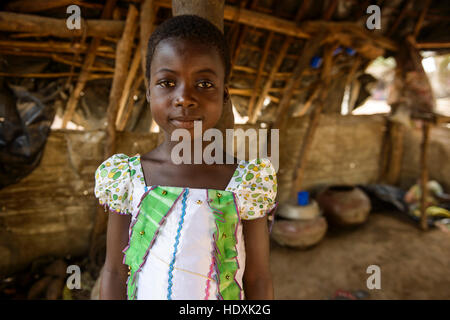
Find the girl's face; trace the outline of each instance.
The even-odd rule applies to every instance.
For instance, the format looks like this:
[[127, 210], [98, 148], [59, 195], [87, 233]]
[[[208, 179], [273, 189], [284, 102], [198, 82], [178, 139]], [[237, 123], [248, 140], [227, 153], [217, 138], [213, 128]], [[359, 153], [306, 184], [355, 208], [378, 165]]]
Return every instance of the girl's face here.
[[193, 139], [194, 121], [198, 120], [202, 121], [202, 131], [215, 127], [222, 114], [224, 95], [229, 96], [224, 84], [224, 66], [220, 56], [216, 49], [203, 44], [181, 39], [167, 39], [160, 42], [155, 51], [151, 64], [149, 86], [147, 90], [147, 98], [150, 104], [153, 118], [158, 125], [169, 135], [177, 128], [183, 128], [189, 130]]

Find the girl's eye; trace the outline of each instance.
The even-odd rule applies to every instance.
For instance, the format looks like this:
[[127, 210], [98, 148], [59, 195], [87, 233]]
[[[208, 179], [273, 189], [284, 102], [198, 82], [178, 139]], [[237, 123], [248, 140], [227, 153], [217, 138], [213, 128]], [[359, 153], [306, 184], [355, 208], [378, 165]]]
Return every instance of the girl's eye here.
[[175, 83], [173, 81], [169, 80], [163, 80], [157, 83], [157, 84], [164, 88], [169, 87], [174, 87], [175, 85]]
[[207, 81], [200, 81], [202, 82], [198, 82], [200, 83], [198, 84], [200, 88], [204, 88], [205, 89], [214, 87], [213, 86], [213, 84], [211, 82]]

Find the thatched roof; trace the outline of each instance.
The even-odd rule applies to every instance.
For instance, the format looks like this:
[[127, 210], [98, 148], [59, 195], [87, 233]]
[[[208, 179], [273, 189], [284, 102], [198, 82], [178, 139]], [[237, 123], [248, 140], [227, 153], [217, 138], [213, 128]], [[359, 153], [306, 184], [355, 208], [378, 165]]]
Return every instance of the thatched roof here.
[[[450, 46], [449, 24], [450, 4], [444, 1], [395, 0], [391, 1], [352, 1], [334, 0], [312, 1], [276, 0], [244, 1], [225, 1], [224, 14], [224, 31], [229, 41], [232, 53], [233, 65], [230, 87], [234, 105], [241, 116], [248, 116], [250, 124], [257, 121], [270, 122], [282, 127], [289, 116], [300, 116], [310, 112], [310, 106], [323, 87], [328, 88], [326, 111], [339, 111], [345, 86], [351, 83], [376, 57], [394, 55], [402, 39], [409, 35], [414, 36], [416, 48], [448, 53]], [[103, 127], [103, 118], [85, 120], [91, 114], [105, 114], [105, 110], [79, 101], [85, 92], [87, 82], [99, 79], [114, 92], [111, 82], [116, 70], [117, 46], [126, 31], [126, 19], [132, 4], [138, 9], [134, 14], [135, 26], [130, 28], [125, 47], [128, 51], [126, 67], [121, 71], [124, 85], [118, 94], [120, 102], [115, 126], [120, 130], [133, 128], [139, 117], [145, 104], [144, 81], [140, 67], [142, 63], [139, 51], [142, 34], [172, 15], [171, 2], [166, 0], [145, 1], [134, 0], [101, 1], [45, 0], [17, 0], [3, 2], [0, 14], [0, 54], [4, 61], [0, 74], [17, 84], [44, 77], [46, 86], [58, 79], [56, 87], [60, 91], [58, 104], [66, 125], [69, 120], [89, 128]], [[70, 30], [66, 28], [67, 6], [77, 4], [81, 8], [82, 26], [81, 30]], [[381, 30], [367, 30], [366, 23], [368, 18], [367, 7], [375, 3], [381, 10]], [[21, 64], [25, 56], [33, 58], [33, 64]], [[153, 5], [154, 20], [144, 6]], [[84, 111], [79, 113], [80, 104]]]

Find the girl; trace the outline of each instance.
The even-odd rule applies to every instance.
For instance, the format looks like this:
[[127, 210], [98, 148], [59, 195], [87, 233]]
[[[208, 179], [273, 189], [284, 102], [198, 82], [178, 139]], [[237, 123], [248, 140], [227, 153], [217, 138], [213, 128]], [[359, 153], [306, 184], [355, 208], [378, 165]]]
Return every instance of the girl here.
[[193, 164], [174, 164], [171, 158], [172, 149], [177, 142], [170, 141], [171, 133], [178, 128], [187, 129], [194, 140], [194, 121], [201, 121], [203, 131], [218, 126], [223, 106], [229, 98], [227, 84], [230, 71], [230, 60], [225, 39], [221, 31], [205, 19], [190, 14], [168, 19], [158, 27], [149, 39], [146, 72], [148, 82], [147, 95], [153, 118], [164, 132], [165, 141], [155, 149], [143, 155], [128, 156], [124, 154], [115, 154], [103, 162], [97, 169], [95, 175], [95, 194], [101, 204], [109, 209], [106, 259], [101, 279], [100, 299], [273, 299], [273, 289], [269, 265], [269, 237], [266, 216], [274, 211], [277, 182], [274, 168], [267, 158], [236, 161], [232, 164]]

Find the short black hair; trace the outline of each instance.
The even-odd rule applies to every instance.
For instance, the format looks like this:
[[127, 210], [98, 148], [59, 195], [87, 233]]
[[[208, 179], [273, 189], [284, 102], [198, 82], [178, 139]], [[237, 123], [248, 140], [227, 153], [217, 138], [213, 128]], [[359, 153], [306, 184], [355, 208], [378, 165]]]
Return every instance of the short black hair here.
[[229, 49], [227, 42], [223, 33], [212, 23], [207, 20], [196, 15], [179, 15], [166, 20], [157, 27], [149, 38], [147, 49], [145, 75], [148, 81], [150, 81], [150, 69], [154, 53], [158, 44], [163, 40], [171, 38], [175, 38], [196, 41], [211, 47], [216, 48], [223, 61], [225, 72], [225, 76], [224, 83], [227, 84], [231, 69], [231, 65]]

